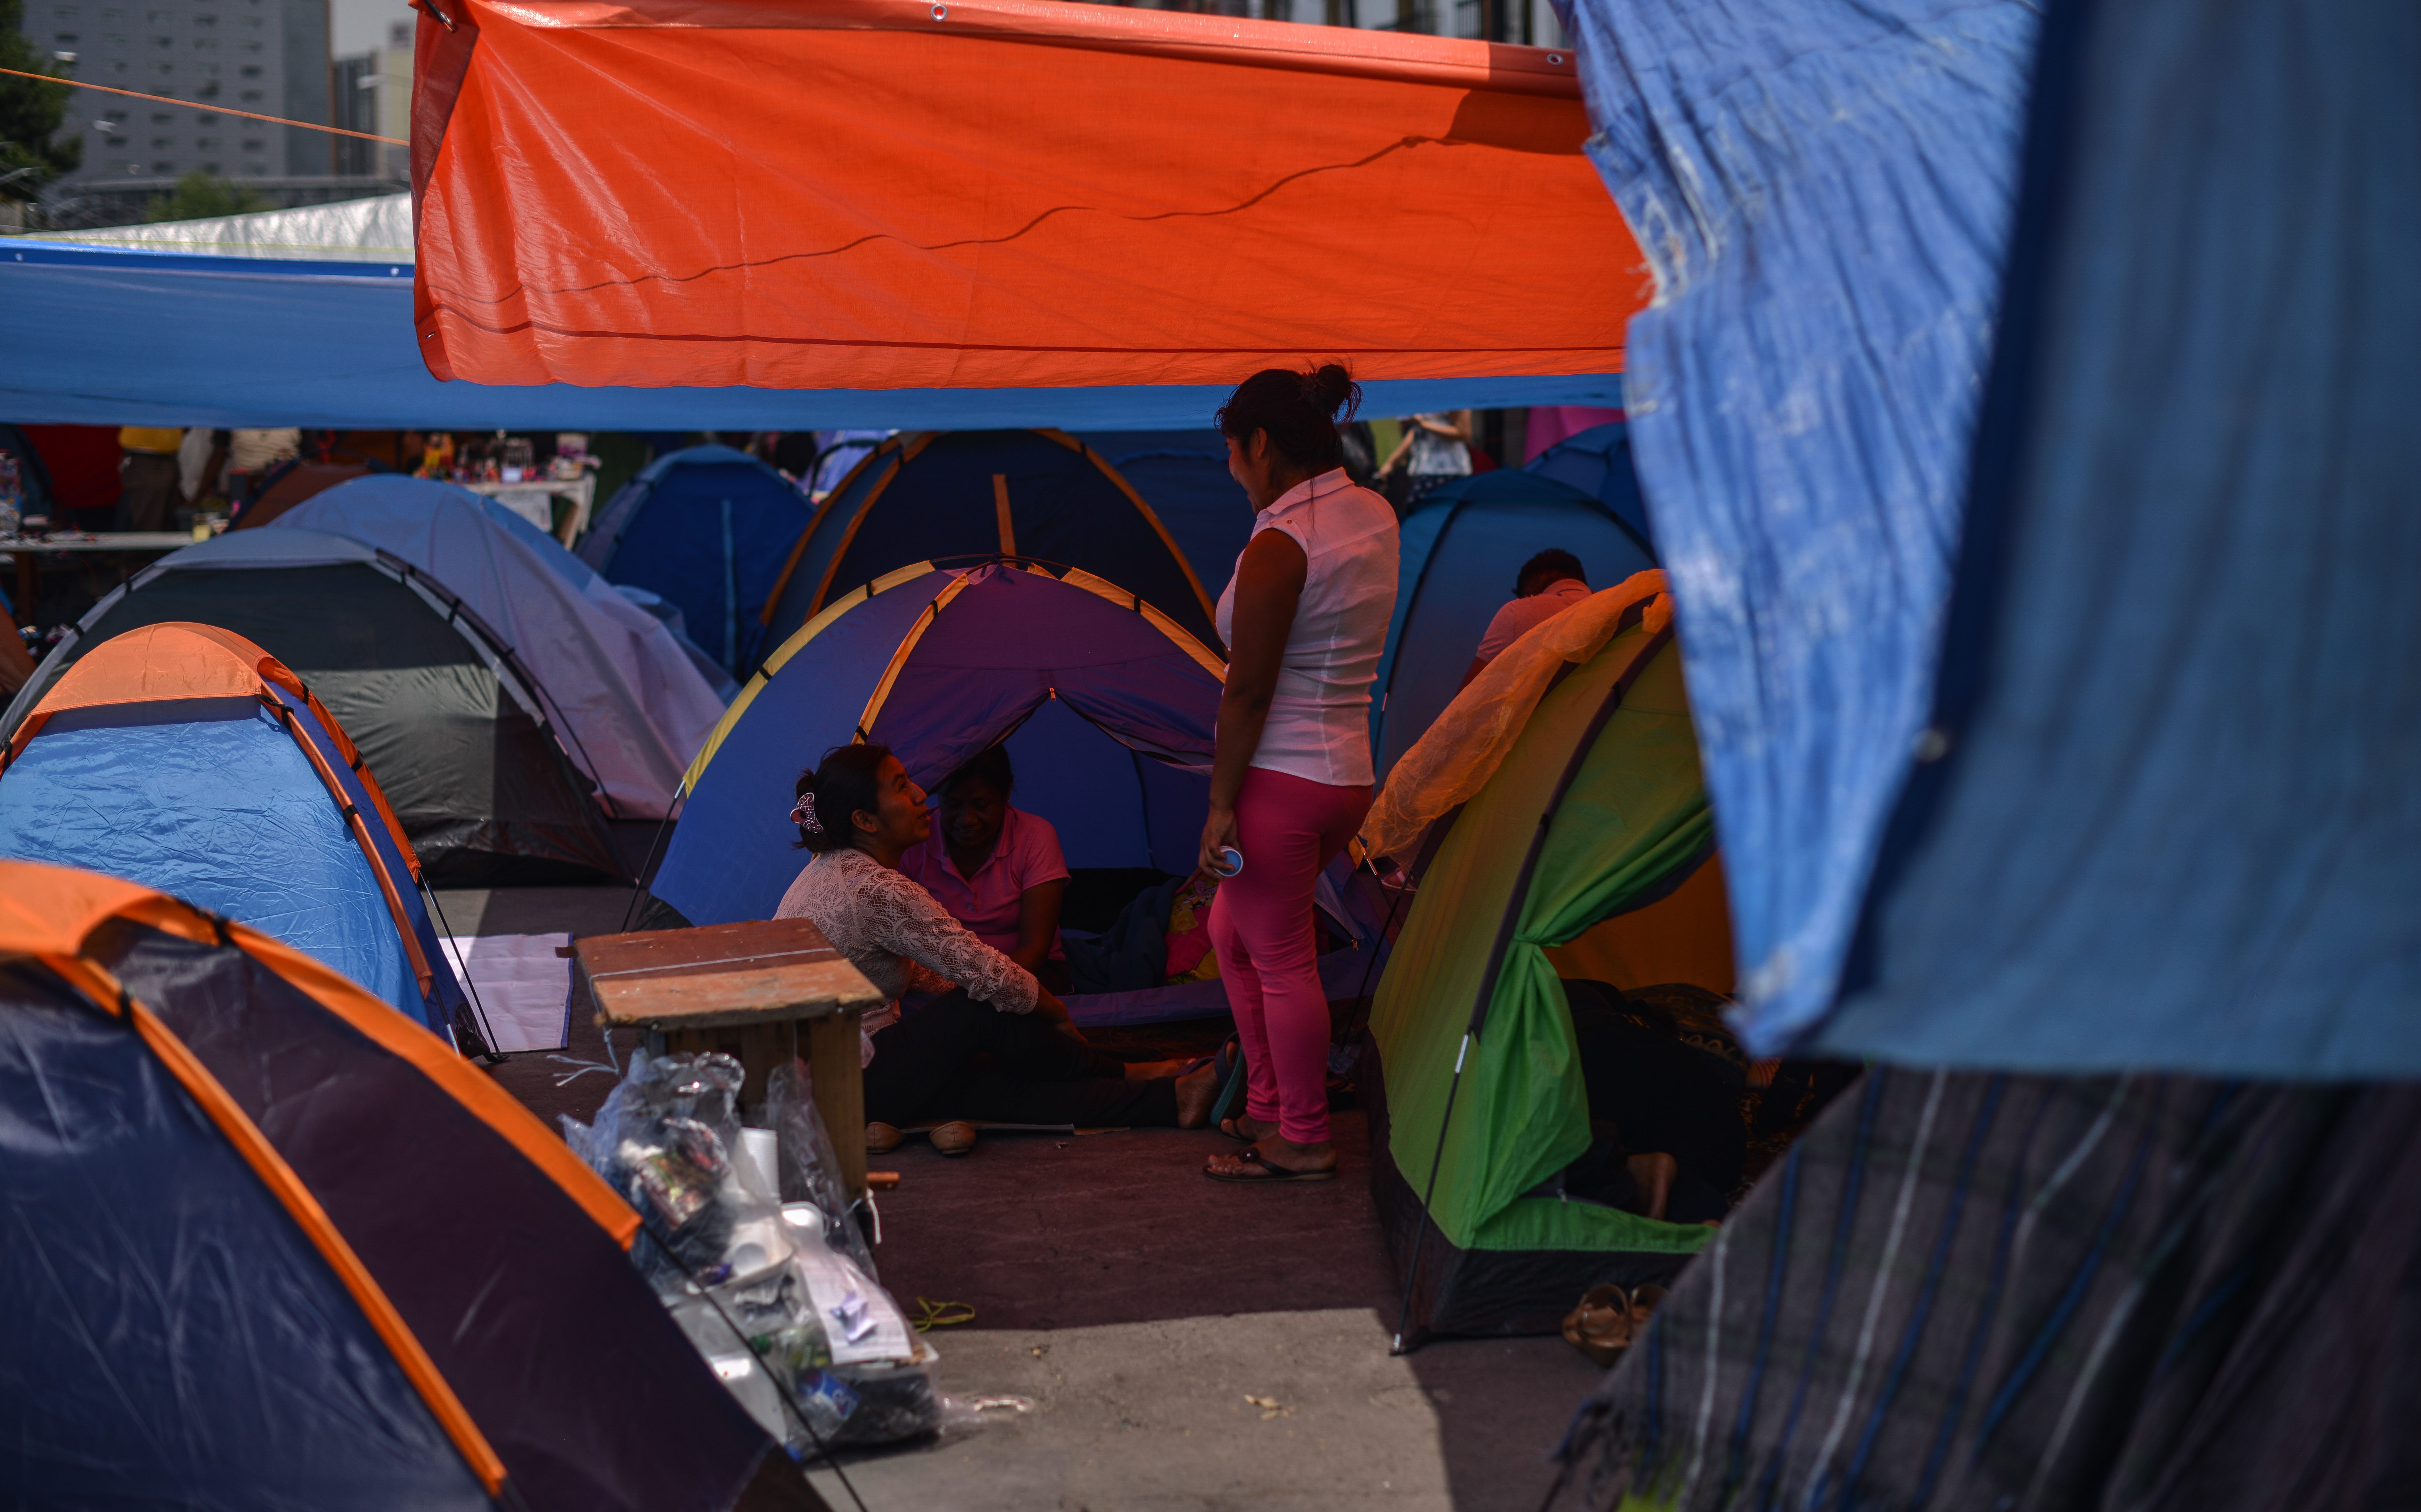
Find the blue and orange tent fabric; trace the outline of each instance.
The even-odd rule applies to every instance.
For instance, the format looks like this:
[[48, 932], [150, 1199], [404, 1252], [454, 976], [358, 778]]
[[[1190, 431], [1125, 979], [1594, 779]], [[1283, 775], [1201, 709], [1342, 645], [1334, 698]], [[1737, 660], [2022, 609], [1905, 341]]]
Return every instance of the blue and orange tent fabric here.
[[1225, 664], [1148, 601], [1084, 571], [999, 561], [950, 568], [913, 563], [831, 605], [778, 648], [744, 689], [688, 772], [689, 798], [651, 891], [695, 925], [769, 917], [805, 859], [788, 822], [797, 774], [833, 747], [862, 740], [892, 746], [914, 780], [929, 789], [981, 750], [1006, 738], [1018, 775], [1016, 803], [1054, 823], [1070, 866], [1192, 868], [1208, 797], [1208, 770]]
[[[1080, 569], [1135, 592], [1205, 643], [1217, 644], [1212, 604], [1226, 564], [1193, 564], [1151, 503], [1098, 450], [1057, 429], [1019, 429], [963, 432], [919, 432], [888, 438], [863, 459], [821, 504], [790, 552], [762, 615], [765, 647], [778, 646], [836, 599], [907, 564], [964, 554], [1020, 555]], [[1230, 479], [1226, 492], [1239, 523], [1249, 521], [1244, 496]]]
[[337, 722], [289, 669], [242, 636], [208, 625], [169, 622], [137, 628], [101, 645], [69, 669], [37, 704], [0, 753], [0, 856], [102, 869], [258, 927], [318, 959], [452, 1042], [478, 1030], [470, 1005], [440, 947], [419, 892], [419, 863], [377, 780]]
[[709, 1371], [628, 1257], [639, 1218], [547, 1129], [481, 1073], [317, 960], [259, 932], [129, 881], [31, 863], [0, 862], [0, 1114], [9, 1124], [10, 1241], [0, 1249], [0, 1412], [11, 1426], [0, 1473], [25, 1504], [276, 1506], [721, 1512], [765, 1469], [772, 1444]]
[[423, 9], [416, 50], [414, 171], [417, 221], [415, 324], [430, 372], [487, 383], [726, 385], [862, 391], [1231, 384], [1257, 367], [1338, 357], [1367, 380], [1469, 380], [1619, 372], [1628, 317], [1647, 297], [1640, 255], [1581, 151], [1588, 132], [1570, 52], [1385, 32], [1036, 0], [454, 0]]

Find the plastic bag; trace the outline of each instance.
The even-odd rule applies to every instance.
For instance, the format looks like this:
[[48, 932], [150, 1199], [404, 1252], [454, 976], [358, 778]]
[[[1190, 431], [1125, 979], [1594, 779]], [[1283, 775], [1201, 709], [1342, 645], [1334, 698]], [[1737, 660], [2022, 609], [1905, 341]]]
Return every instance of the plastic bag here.
[[798, 1453], [930, 1434], [942, 1425], [946, 1409], [931, 1376], [937, 1354], [910, 1330], [897, 1303], [832, 1230], [854, 1237], [830, 1148], [799, 1069], [789, 1068], [778, 1122], [813, 1126], [776, 1130], [786, 1184], [795, 1161], [799, 1190], [823, 1195], [788, 1203], [755, 1184], [753, 1164], [735, 1158], [742, 1137], [734, 1101], [744, 1073], [737, 1061], [720, 1054], [648, 1057], [642, 1053], [587, 1127], [565, 1118], [567, 1143], [635, 1207], [645, 1225], [632, 1256], [710, 1366], [767, 1431]]
[[849, 1255], [870, 1279], [880, 1277], [867, 1237], [851, 1213], [837, 1157], [812, 1094], [809, 1068], [796, 1059], [772, 1071], [767, 1086], [766, 1124], [777, 1134], [780, 1195], [788, 1211], [794, 1204], [812, 1204], [824, 1217], [823, 1236], [828, 1245]]

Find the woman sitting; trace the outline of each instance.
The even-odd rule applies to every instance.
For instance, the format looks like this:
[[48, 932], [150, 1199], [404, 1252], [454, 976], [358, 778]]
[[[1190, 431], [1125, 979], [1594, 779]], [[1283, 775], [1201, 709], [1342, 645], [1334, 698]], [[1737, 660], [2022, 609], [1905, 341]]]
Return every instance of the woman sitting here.
[[[898, 868], [904, 853], [926, 841], [933, 823], [923, 794], [885, 746], [839, 746], [798, 779], [792, 819], [812, 859], [787, 890], [775, 917], [809, 919], [890, 1001], [867, 1016], [864, 1090], [869, 1151], [881, 1153], [898, 1146], [900, 1126], [935, 1118], [1034, 1124], [1202, 1127], [1215, 1089], [1210, 1068], [1179, 1078], [1178, 1062], [1127, 1065], [1087, 1046], [1070, 1021], [1066, 1006], [1023, 967], [976, 938]], [[934, 1130], [934, 1146], [945, 1154], [963, 1154], [976, 1141], [972, 1126], [955, 1121]], [[911, 991], [941, 994], [903, 1016], [898, 999]]]
[[1051, 985], [1065, 989], [1064, 959], [1057, 934], [1062, 898], [1070, 878], [1054, 827], [1046, 820], [1009, 805], [1015, 777], [1006, 747], [995, 743], [966, 763], [940, 785], [939, 818], [927, 840], [902, 855], [899, 871], [927, 889], [971, 933]]

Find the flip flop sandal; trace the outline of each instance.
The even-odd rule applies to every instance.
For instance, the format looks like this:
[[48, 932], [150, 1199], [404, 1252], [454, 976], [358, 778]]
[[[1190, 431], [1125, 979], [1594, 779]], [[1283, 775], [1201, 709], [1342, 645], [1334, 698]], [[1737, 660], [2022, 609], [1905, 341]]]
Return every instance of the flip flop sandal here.
[[1622, 1288], [1608, 1285], [1590, 1288], [1562, 1322], [1562, 1335], [1601, 1367], [1610, 1367], [1626, 1353], [1642, 1320], [1633, 1312]]
[[1214, 1059], [1221, 1086], [1209, 1112], [1210, 1121], [1215, 1126], [1241, 1113], [1245, 1093], [1246, 1081], [1239, 1037], [1231, 1036]]
[[1209, 1179], [1238, 1183], [1260, 1183], [1296, 1181], [1324, 1181], [1334, 1179], [1337, 1174], [1335, 1167], [1311, 1171], [1295, 1171], [1274, 1165], [1264, 1160], [1257, 1148], [1248, 1146], [1233, 1158], [1249, 1169], [1262, 1173], [1256, 1175], [1223, 1175], [1205, 1167], [1204, 1174]]
[[1238, 1125], [1244, 1114], [1220, 1119], [1216, 1127], [1219, 1132], [1232, 1140], [1248, 1146], [1256, 1143], [1257, 1139], [1265, 1136], [1244, 1133]]

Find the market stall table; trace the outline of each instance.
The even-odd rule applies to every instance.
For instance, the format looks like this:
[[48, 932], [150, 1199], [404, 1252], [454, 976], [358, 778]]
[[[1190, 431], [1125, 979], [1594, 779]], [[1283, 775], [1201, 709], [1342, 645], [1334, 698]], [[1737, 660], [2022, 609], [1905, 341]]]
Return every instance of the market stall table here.
[[[554, 534], [569, 547], [586, 528], [591, 514], [596, 483], [594, 473], [586, 473], [573, 479], [539, 478], [510, 482], [490, 481], [465, 483], [460, 486], [492, 498], [542, 530]], [[552, 501], [559, 497], [569, 506], [557, 529]]]
[[42, 555], [162, 554], [195, 544], [198, 538], [189, 532], [117, 532], [112, 533], [62, 535], [55, 538], [12, 538], [0, 539], [0, 553], [14, 562], [17, 600], [22, 616], [30, 615], [38, 598], [36, 558]]
[[798, 919], [586, 937], [572, 945], [575, 985], [594, 1001], [600, 1025], [640, 1027], [651, 1054], [720, 1052], [739, 1058], [746, 1072], [740, 1097], [743, 1115], [758, 1111], [772, 1069], [804, 1052], [815, 1099], [838, 1158], [845, 1185], [853, 1198], [867, 1189], [860, 1027], [862, 1012], [885, 997], [806, 920]]

